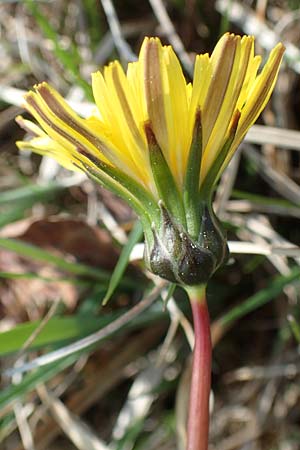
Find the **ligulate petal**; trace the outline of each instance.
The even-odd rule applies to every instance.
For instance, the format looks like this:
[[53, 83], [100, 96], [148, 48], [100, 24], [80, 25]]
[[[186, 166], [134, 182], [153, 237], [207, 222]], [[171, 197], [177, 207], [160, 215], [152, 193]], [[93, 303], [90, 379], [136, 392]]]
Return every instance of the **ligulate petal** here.
[[134, 100], [133, 111], [134, 116], [135, 116], [140, 133], [143, 135], [144, 131], [144, 125], [149, 119], [146, 105], [145, 96], [140, 94], [144, 91], [144, 84], [142, 66], [141, 62], [134, 62], [128, 64], [126, 75], [128, 82], [128, 87], [131, 96]]
[[249, 64], [248, 65], [247, 72], [245, 78], [239, 98], [237, 103], [237, 107], [240, 111], [242, 109], [245, 103], [248, 96], [249, 90], [253, 84], [254, 81], [257, 75], [257, 72], [259, 67], [261, 63], [261, 57], [257, 55], [258, 56], [254, 56], [254, 40], [253, 40], [250, 52]]
[[78, 147], [79, 151], [83, 147], [99, 158], [107, 159], [103, 151], [109, 152], [101, 138], [95, 133], [95, 129], [86, 126], [85, 120], [78, 117], [58, 93], [45, 82], [35, 87], [37, 93], [29, 93], [26, 99], [28, 108], [41, 124], [50, 137], [59, 142], [63, 145], [72, 149]]
[[249, 88], [247, 99], [242, 110], [240, 125], [239, 126], [237, 139], [245, 134], [249, 128], [255, 121], [266, 105], [274, 88], [284, 51], [284, 47], [282, 44], [278, 44], [272, 51], [269, 58], [262, 71], [257, 77], [253, 84]]
[[107, 86], [112, 98], [112, 102], [114, 106], [114, 125], [119, 131], [118, 136], [120, 140], [119, 145], [132, 161], [132, 165], [137, 175], [144, 183], [148, 184], [149, 180], [146, 175], [150, 173], [149, 164], [149, 160], [147, 152], [147, 146], [145, 136], [140, 130], [136, 121], [136, 117], [133, 112], [137, 110], [134, 97], [132, 96], [128, 85], [128, 81], [119, 63], [115, 62], [107, 67], [105, 71], [105, 78]]
[[221, 107], [210, 136], [203, 156], [202, 173], [202, 177], [204, 177], [210, 168], [224, 144], [224, 142], [227, 136], [227, 131], [234, 112], [237, 108], [238, 99], [239, 99], [248, 69], [253, 41], [253, 37], [244, 37], [241, 41], [238, 35], [236, 42], [236, 47], [231, 74]]
[[39, 127], [39, 126], [32, 122], [23, 118], [22, 116], [17, 116], [15, 120], [19, 125], [22, 128], [27, 132], [34, 136], [39, 137], [44, 137], [48, 135]]
[[48, 134], [54, 139], [58, 140], [62, 145], [67, 146], [71, 144], [70, 150], [77, 147], [77, 151], [87, 151], [92, 155], [105, 162], [111, 162], [125, 172], [132, 176], [137, 178], [136, 167], [129, 155], [120, 144], [120, 140], [111, 138], [109, 130], [105, 129], [105, 124], [95, 117], [91, 119], [82, 119], [74, 113], [74, 112], [54, 89], [49, 87], [45, 82], [36, 87], [37, 94], [29, 94], [27, 101], [32, 113], [42, 125]]
[[204, 100], [205, 100], [209, 86], [209, 81], [211, 77], [212, 68], [208, 53], [203, 55], [197, 55], [195, 60], [194, 75], [191, 95], [189, 105], [189, 133], [191, 136], [193, 131], [195, 120], [196, 111], [199, 108], [202, 112], [203, 108]]
[[[282, 44], [278, 44], [272, 51], [268, 60], [262, 71], [248, 88], [247, 96], [241, 110], [241, 114], [236, 134], [220, 172], [222, 172], [229, 162], [238, 146], [249, 129], [256, 120], [268, 102], [272, 93], [275, 84], [282, 59], [285, 48]], [[253, 65], [256, 74], [257, 66], [259, 61], [256, 60]]]
[[80, 171], [80, 169], [75, 163], [75, 161], [72, 157], [71, 152], [66, 149], [55, 141], [47, 136], [34, 138], [29, 141], [17, 141], [16, 143], [19, 149], [32, 151], [43, 156], [45, 155], [53, 157], [58, 163], [64, 167], [69, 170], [76, 171]]
[[[140, 56], [143, 73], [144, 86], [143, 86], [146, 104], [147, 115], [152, 125], [157, 140], [164, 153], [168, 146], [168, 134], [166, 116], [164, 97], [167, 93], [164, 92], [163, 70], [161, 45], [159, 40], [154, 38], [146, 38], [142, 46]], [[167, 154], [164, 156], [169, 159]]]
[[212, 72], [209, 86], [203, 107], [203, 147], [205, 148], [209, 139], [212, 130], [220, 112], [226, 93], [228, 87], [234, 64], [236, 48], [239, 40], [237, 36], [226, 34], [218, 43], [210, 59], [210, 62], [212, 66]]
[[137, 170], [136, 165], [133, 161], [130, 153], [128, 150], [121, 133], [116, 133], [115, 130], [121, 130], [122, 120], [120, 116], [121, 110], [118, 99], [114, 91], [110, 92], [109, 88], [102, 75], [100, 72], [92, 73], [92, 85], [94, 97], [103, 122], [106, 136], [109, 141], [113, 144], [115, 157], [111, 156], [109, 159], [122, 170], [131, 174], [136, 173]]
[[[169, 156], [171, 168], [178, 181], [182, 185], [185, 168], [191, 141], [191, 135], [188, 129], [188, 109], [186, 87], [186, 82], [179, 62], [172, 48], [169, 46], [163, 48], [163, 54], [167, 75], [169, 92], [176, 92], [177, 94], [168, 96], [169, 100], [168, 110], [166, 112], [166, 116], [168, 132], [168, 140], [170, 152]], [[165, 97], [165, 101], [167, 102], [167, 97]]]

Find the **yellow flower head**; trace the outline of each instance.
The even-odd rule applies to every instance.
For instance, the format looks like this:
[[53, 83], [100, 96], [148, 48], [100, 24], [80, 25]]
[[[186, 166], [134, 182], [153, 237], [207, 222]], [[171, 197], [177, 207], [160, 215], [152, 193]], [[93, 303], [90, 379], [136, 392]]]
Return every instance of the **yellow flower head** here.
[[41, 128], [19, 117], [18, 122], [35, 136], [32, 140], [17, 143], [18, 147], [53, 156], [59, 163], [75, 170], [81, 170], [128, 201], [140, 216], [149, 236], [154, 234], [150, 230], [151, 226], [161, 227], [162, 219], [166, 212], [179, 227], [195, 239], [200, 235], [203, 210], [199, 205], [209, 203], [214, 186], [249, 128], [256, 120], [268, 101], [274, 87], [284, 50], [283, 44], [279, 44], [273, 49], [263, 68], [259, 71], [261, 56], [254, 56], [254, 38], [226, 33], [219, 41], [211, 55], [205, 54], [196, 56], [193, 83], [187, 83], [178, 59], [171, 46], [163, 46], [158, 38], [144, 38], [138, 61], [129, 64], [126, 73], [117, 60], [104, 68], [103, 73], [97, 72], [92, 75], [92, 85], [96, 106], [94, 115], [86, 119], [77, 115], [57, 92], [46, 83], [37, 85], [34, 92], [26, 94], [26, 109], [35, 117]]

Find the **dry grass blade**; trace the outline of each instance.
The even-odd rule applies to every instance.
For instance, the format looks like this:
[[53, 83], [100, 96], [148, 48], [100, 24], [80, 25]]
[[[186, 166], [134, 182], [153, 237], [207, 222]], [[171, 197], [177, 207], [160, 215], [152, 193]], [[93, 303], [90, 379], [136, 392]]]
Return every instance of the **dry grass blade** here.
[[114, 440], [121, 440], [128, 431], [136, 425], [140, 421], [146, 417], [152, 404], [156, 397], [155, 391], [162, 379], [164, 367], [152, 366], [150, 361], [149, 366], [136, 377], [132, 384], [125, 402], [118, 416], [112, 435]]
[[[246, 254], [269, 255], [275, 255], [275, 254], [283, 256], [298, 258], [300, 257], [300, 247], [299, 247], [287, 242], [285, 246], [277, 245], [260, 244], [251, 242], [244, 241], [228, 241], [229, 251], [233, 254]], [[144, 248], [144, 244], [137, 244], [134, 248], [131, 256], [131, 260], [140, 260], [143, 258]], [[232, 219], [235, 223], [240, 225], [245, 223], [241, 218], [233, 217]], [[189, 336], [188, 340], [190, 341], [190, 334], [187, 328], [187, 336]], [[172, 311], [169, 312], [172, 314]]]
[[287, 247], [279, 247], [273, 246], [266, 244], [261, 244], [249, 242], [241, 241], [242, 242], [236, 241], [229, 241], [228, 244], [230, 249], [230, 253], [237, 254], [246, 254], [269, 255], [277, 255], [296, 258], [300, 258], [300, 247], [293, 246]]
[[94, 434], [80, 418], [71, 413], [63, 403], [51, 393], [47, 390], [45, 386], [41, 385], [37, 389], [40, 397], [43, 402], [49, 409], [52, 415], [65, 434], [74, 444], [78, 450], [109, 450], [109, 447]]
[[[254, 35], [263, 48], [269, 51], [281, 40], [281, 37], [279, 36], [261, 20], [258, 17], [248, 6], [236, 1], [226, 0], [218, 0], [216, 3], [216, 8], [221, 14], [226, 15], [231, 22], [239, 26], [243, 31], [246, 34]], [[300, 73], [300, 51], [296, 46], [288, 42], [285, 42], [286, 50], [285, 57], [289, 65], [296, 73]]]
[[226, 211], [230, 213], [230, 212], [235, 213], [259, 213], [272, 214], [281, 216], [288, 217], [300, 218], [300, 208], [295, 206], [295, 207], [290, 206], [288, 207], [276, 204], [259, 204], [254, 201], [244, 200], [231, 200], [226, 203]]
[[250, 443], [260, 436], [262, 432], [261, 428], [255, 423], [249, 425], [241, 431], [234, 434], [230, 437], [223, 440], [218, 444], [218, 450], [233, 450], [241, 447], [245, 445]]
[[185, 49], [181, 39], [176, 31], [174, 26], [170, 18], [162, 1], [160, 0], [149, 0], [154, 13], [161, 26], [162, 29], [167, 36], [169, 41], [174, 48], [187, 72], [192, 76], [193, 70], [193, 66], [190, 58]]
[[291, 130], [283, 128], [279, 128], [262, 125], [253, 125], [250, 129], [245, 137], [245, 142], [248, 142], [259, 145], [270, 144], [277, 146], [280, 150], [280, 148], [284, 148], [296, 150], [300, 151], [300, 132], [296, 130]]
[[21, 437], [23, 445], [25, 450], [35, 450], [35, 448], [32, 433], [30, 427], [28, 423], [26, 414], [25, 409], [22, 403], [20, 402], [16, 402], [14, 406], [14, 412]]
[[290, 379], [296, 377], [300, 372], [300, 363], [283, 363], [285, 364], [278, 365], [264, 366], [246, 367], [240, 368], [234, 371], [224, 375], [224, 381], [227, 383], [232, 383], [238, 381], [248, 381], [266, 379], [278, 378], [285, 377]]
[[222, 218], [226, 209], [227, 209], [228, 201], [231, 195], [233, 187], [235, 183], [238, 172], [238, 169], [240, 164], [240, 160], [241, 152], [239, 151], [235, 155], [223, 174], [220, 183], [216, 196], [215, 202], [214, 203], [215, 209], [219, 216]]
[[0, 132], [12, 121], [13, 121], [16, 116], [22, 112], [22, 109], [21, 109], [17, 106], [12, 105], [5, 110], [1, 112], [0, 113]]
[[255, 165], [258, 171], [264, 180], [274, 189], [285, 198], [298, 205], [300, 204], [300, 188], [297, 184], [284, 174], [279, 172], [272, 168], [265, 158], [254, 148], [247, 143], [244, 148], [244, 152], [245, 156], [251, 160]]
[[101, 0], [102, 5], [106, 15], [109, 25], [112, 36], [117, 49], [118, 49], [121, 58], [128, 62], [129, 61], [133, 61], [137, 59], [136, 55], [132, 51], [130, 47], [123, 37], [119, 20], [117, 15], [113, 4], [111, 0]]
[[249, 216], [246, 220], [246, 225], [251, 232], [256, 234], [262, 237], [268, 241], [271, 245], [280, 247], [279, 248], [283, 255], [285, 250], [291, 250], [290, 256], [294, 258], [295, 262], [300, 263], [297, 247], [292, 245], [287, 239], [283, 237], [277, 232], [273, 228], [268, 219], [261, 215], [256, 216]]

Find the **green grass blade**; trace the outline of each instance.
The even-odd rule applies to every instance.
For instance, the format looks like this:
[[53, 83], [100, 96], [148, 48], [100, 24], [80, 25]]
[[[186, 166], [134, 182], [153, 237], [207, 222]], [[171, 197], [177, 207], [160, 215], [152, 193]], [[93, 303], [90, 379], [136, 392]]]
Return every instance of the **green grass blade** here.
[[107, 292], [103, 300], [103, 305], [106, 305], [109, 300], [117, 287], [125, 271], [128, 264], [130, 255], [132, 250], [134, 246], [141, 238], [143, 233], [143, 229], [141, 223], [137, 221], [129, 236], [128, 241], [124, 246], [114, 270], [111, 276]]
[[[6, 406], [9, 405], [15, 400], [22, 397], [33, 389], [39, 384], [52, 378], [57, 374], [75, 362], [81, 354], [88, 353], [95, 347], [95, 343], [92, 347], [85, 348], [82, 350], [77, 350], [72, 354], [47, 365], [36, 369], [32, 372], [24, 376], [21, 382], [17, 385], [11, 385], [0, 392], [0, 410]], [[162, 310], [161, 303], [157, 302], [150, 309], [134, 319], [119, 331], [118, 334], [129, 328], [134, 329], [148, 325], [159, 320], [166, 319], [169, 317], [167, 312]], [[38, 339], [42, 339], [43, 329]], [[112, 320], [113, 316], [111, 314], [109, 324]], [[106, 339], [111, 337], [110, 334]], [[123, 312], [117, 312], [121, 314]], [[28, 332], [26, 336], [28, 337]]]
[[91, 100], [93, 97], [91, 87], [85, 80], [80, 77], [79, 69], [81, 61], [80, 55], [76, 46], [73, 42], [67, 50], [61, 46], [59, 39], [59, 34], [52, 26], [48, 18], [44, 16], [35, 0], [25, 0], [25, 3], [28, 9], [35, 19], [43, 33], [45, 37], [53, 42], [55, 56], [68, 71], [77, 83], [84, 91], [87, 98]]
[[39, 384], [47, 381], [66, 368], [74, 363], [78, 358], [78, 354], [74, 354], [67, 357], [61, 360], [47, 366], [38, 369], [32, 373], [25, 375], [21, 382], [15, 385], [11, 385], [5, 389], [0, 392], [0, 410], [5, 407], [9, 405], [16, 400], [20, 398], [35, 388]]
[[15, 252], [21, 256], [24, 257], [35, 260], [43, 261], [47, 263], [52, 264], [61, 269], [69, 272], [75, 275], [81, 276], [85, 276], [102, 281], [107, 282], [109, 281], [110, 275], [103, 270], [94, 268], [84, 264], [70, 262], [49, 252], [31, 244], [26, 243], [16, 239], [0, 238], [0, 247], [4, 248], [11, 251]]
[[52, 183], [45, 186], [31, 185], [23, 186], [19, 188], [4, 191], [0, 193], [0, 228], [23, 218], [28, 210], [37, 202], [43, 202], [54, 199], [57, 194], [65, 188], [63, 185]]
[[282, 275], [274, 277], [270, 284], [264, 289], [255, 294], [243, 302], [239, 305], [235, 307], [221, 318], [220, 321], [223, 325], [227, 326], [251, 312], [264, 305], [272, 300], [282, 293], [283, 289], [285, 286], [300, 280], [300, 268], [298, 267], [293, 268], [288, 276], [282, 276]]
[[2, 228], [7, 225], [11, 223], [13, 223], [24, 218], [25, 212], [26, 210], [32, 206], [32, 204], [23, 204], [22, 206], [18, 207], [11, 208], [3, 210], [0, 210], [0, 228]]
[[11, 432], [15, 429], [16, 425], [15, 417], [14, 413], [9, 413], [2, 417], [1, 416], [0, 427], [0, 443], [11, 434]]
[[39, 201], [43, 201], [48, 198], [52, 198], [59, 192], [66, 188], [62, 185], [50, 183], [44, 186], [38, 185], [29, 185], [14, 189], [5, 191], [0, 193], [0, 206], [7, 204], [11, 205], [13, 203], [22, 203], [26, 201], [33, 202]]
[[300, 325], [296, 320], [294, 316], [290, 315], [288, 317], [288, 321], [292, 332], [295, 338], [298, 343], [299, 345], [300, 343]]
[[100, 13], [101, 13], [101, 9], [100, 5], [94, 0], [82, 0], [83, 6], [83, 11], [86, 17], [88, 25], [86, 30], [89, 34], [90, 38], [91, 46], [93, 50], [97, 48], [106, 30], [105, 29], [103, 17]]
[[280, 198], [271, 198], [266, 196], [255, 194], [249, 192], [238, 190], [237, 191], [236, 189], [232, 191], [231, 197], [237, 199], [247, 200], [260, 205], [267, 205], [278, 206], [290, 209], [294, 209], [295, 207], [300, 206], [288, 200]]
[[20, 273], [22, 272], [10, 272], [0, 271], [0, 278], [13, 280], [16, 279], [20, 279], [37, 280], [35, 279], [41, 280], [48, 283], [59, 282], [59, 283], [64, 282], [77, 285], [84, 286], [89, 286], [91, 283], [87, 281], [80, 279], [68, 277], [45, 277], [40, 275], [36, 273], [28, 272]]
[[[29, 348], [31, 350], [69, 340], [75, 340], [87, 335], [105, 326], [120, 315], [120, 312], [112, 314], [107, 314], [98, 317], [90, 314], [80, 314], [70, 317], [54, 317], [47, 322], [35, 339]], [[30, 336], [33, 334], [40, 324], [40, 320], [21, 324], [8, 331], [0, 333], [0, 356], [19, 351]]]

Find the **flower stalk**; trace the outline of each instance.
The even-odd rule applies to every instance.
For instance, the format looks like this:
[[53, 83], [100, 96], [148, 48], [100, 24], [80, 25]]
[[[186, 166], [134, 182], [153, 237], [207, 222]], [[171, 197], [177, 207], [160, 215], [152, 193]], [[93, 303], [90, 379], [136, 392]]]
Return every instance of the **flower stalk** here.
[[209, 402], [211, 383], [211, 367], [212, 351], [209, 314], [206, 299], [205, 290], [205, 286], [196, 287], [187, 289], [190, 300], [193, 317], [195, 342], [194, 343], [192, 368], [192, 372], [188, 418], [187, 443], [187, 450], [208, 450], [209, 428]]

